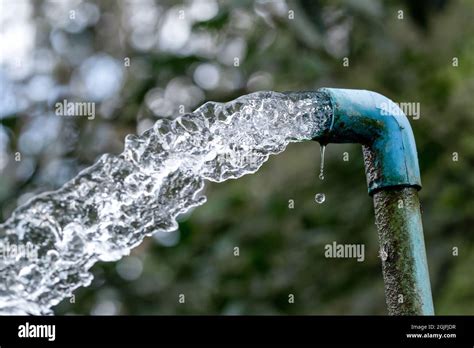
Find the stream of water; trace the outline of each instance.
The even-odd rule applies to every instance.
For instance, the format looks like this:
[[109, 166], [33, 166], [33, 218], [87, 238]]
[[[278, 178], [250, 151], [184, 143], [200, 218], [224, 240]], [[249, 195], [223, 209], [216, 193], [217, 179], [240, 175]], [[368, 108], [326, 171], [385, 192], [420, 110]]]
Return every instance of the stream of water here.
[[124, 151], [119, 155], [103, 155], [97, 163], [79, 173], [76, 177], [57, 190], [38, 195], [16, 209], [0, 227], [0, 314], [52, 314], [52, 307], [71, 295], [76, 287], [89, 285], [92, 279], [90, 268], [98, 261], [115, 261], [126, 255], [147, 236], [159, 231], [171, 231], [177, 229], [177, 216], [204, 203], [207, 198], [201, 193], [205, 180], [220, 182], [257, 171], [270, 155], [280, 153], [289, 143], [309, 139], [330, 122], [332, 109], [328, 97], [322, 92], [277, 93], [272, 92], [257, 92], [239, 98], [227, 104], [208, 102], [193, 112], [176, 118], [157, 121], [153, 127], [139, 136], [130, 135], [125, 138]]

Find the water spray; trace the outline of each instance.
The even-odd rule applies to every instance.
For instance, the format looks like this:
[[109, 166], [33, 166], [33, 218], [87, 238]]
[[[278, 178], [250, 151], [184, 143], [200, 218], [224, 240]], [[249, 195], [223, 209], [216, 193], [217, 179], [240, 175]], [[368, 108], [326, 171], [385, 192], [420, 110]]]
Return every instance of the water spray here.
[[[54, 306], [80, 286], [88, 286], [92, 280], [91, 268], [97, 261], [115, 261], [126, 255], [146, 237], [156, 233], [178, 229], [177, 217], [207, 200], [201, 191], [206, 181], [220, 182], [255, 172], [272, 155], [282, 152], [290, 142], [315, 139], [322, 144], [320, 178], [323, 179], [324, 146], [329, 143], [361, 143], [363, 147], [369, 193], [374, 199], [376, 220], [379, 236], [389, 314], [434, 314], [423, 237], [419, 200], [417, 193], [421, 186], [415, 143], [409, 122], [399, 108], [385, 97], [373, 92], [337, 89], [322, 89], [315, 92], [292, 92], [288, 93], [260, 92], [247, 95], [225, 104], [208, 102], [193, 112], [176, 118], [157, 121], [153, 127], [138, 136], [126, 136], [124, 150], [120, 155], [104, 155], [92, 166], [84, 170], [58, 190], [38, 195], [16, 209], [0, 227], [0, 247], [11, 245], [34, 245], [33, 256], [10, 253], [0, 261], [0, 314], [51, 314]], [[315, 195], [315, 201], [321, 205], [326, 198], [322, 193]], [[253, 158], [250, 162], [241, 162], [240, 158]]]

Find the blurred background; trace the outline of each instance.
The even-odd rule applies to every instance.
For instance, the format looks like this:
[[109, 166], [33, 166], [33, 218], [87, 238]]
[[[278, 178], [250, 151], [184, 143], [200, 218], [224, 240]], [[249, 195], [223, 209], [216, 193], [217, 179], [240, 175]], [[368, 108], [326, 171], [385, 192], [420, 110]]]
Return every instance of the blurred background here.
[[[421, 195], [425, 236], [436, 314], [474, 314], [474, 169], [474, 2], [466, 0], [380, 1], [222, 1], [206, 0], [184, 1], [143, 0], [117, 1], [49, 1], [1, 0], [0, 5], [0, 221], [4, 221], [18, 205], [40, 192], [56, 189], [105, 153], [121, 153], [125, 134], [142, 132], [159, 119], [191, 111], [207, 100], [226, 101], [257, 90], [313, 90], [324, 86], [375, 90], [398, 102], [420, 103], [421, 117], [410, 119], [417, 143], [423, 184]], [[359, 145], [329, 145], [326, 150], [325, 181], [319, 180], [319, 145], [315, 142], [291, 144], [283, 154], [271, 158], [258, 173], [220, 184], [207, 185], [208, 202], [182, 218], [178, 231], [149, 237], [127, 257], [116, 263], [98, 263], [92, 269], [95, 279], [90, 287], [76, 290], [74, 299], [67, 299], [55, 308], [56, 314], [385, 314], [384, 291], [372, 202], [367, 193], [361, 150]], [[54, 113], [54, 104], [63, 99], [96, 103], [95, 119], [58, 117]], [[324, 258], [324, 245], [334, 243], [365, 244], [365, 260]], [[317, 192], [327, 195], [324, 204], [316, 204], [313, 197]], [[179, 293], [187, 296], [184, 304], [178, 302]]]

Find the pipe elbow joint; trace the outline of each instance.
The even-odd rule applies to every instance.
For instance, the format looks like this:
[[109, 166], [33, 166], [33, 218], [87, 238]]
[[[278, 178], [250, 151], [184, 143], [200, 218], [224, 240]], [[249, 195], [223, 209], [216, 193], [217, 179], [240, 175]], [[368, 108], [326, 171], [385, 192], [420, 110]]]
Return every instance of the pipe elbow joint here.
[[421, 190], [421, 181], [415, 140], [409, 121], [401, 109], [389, 99], [375, 92], [360, 90], [323, 88], [318, 91], [325, 93], [330, 100], [332, 108], [332, 118], [326, 127], [321, 128], [313, 138], [322, 144], [333, 143], [359, 143], [363, 145], [364, 160], [369, 194], [372, 195], [379, 190], [394, 187], [414, 187]]

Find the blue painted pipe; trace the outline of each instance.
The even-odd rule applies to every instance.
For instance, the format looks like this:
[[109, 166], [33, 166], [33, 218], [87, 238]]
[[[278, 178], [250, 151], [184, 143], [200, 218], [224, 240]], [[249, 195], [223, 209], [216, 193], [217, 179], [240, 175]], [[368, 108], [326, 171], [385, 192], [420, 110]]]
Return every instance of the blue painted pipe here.
[[360, 143], [366, 146], [367, 150], [371, 151], [374, 158], [367, 175], [369, 195], [382, 188], [397, 186], [407, 186], [421, 188], [421, 181], [415, 141], [408, 119], [399, 107], [389, 99], [375, 92], [359, 90], [324, 88], [319, 90], [325, 92], [330, 98], [333, 108], [333, 117], [329, 129], [325, 129], [320, 141], [331, 143]]
[[374, 201], [376, 226], [378, 230], [387, 304], [389, 313], [395, 315], [430, 315], [434, 313], [424, 240], [419, 199], [417, 191], [422, 188], [415, 141], [409, 121], [400, 108], [389, 99], [375, 92], [359, 90], [324, 88], [319, 90], [329, 97], [332, 107], [332, 119], [314, 133], [314, 139], [322, 144], [335, 143], [361, 143], [363, 148], [368, 190]]

